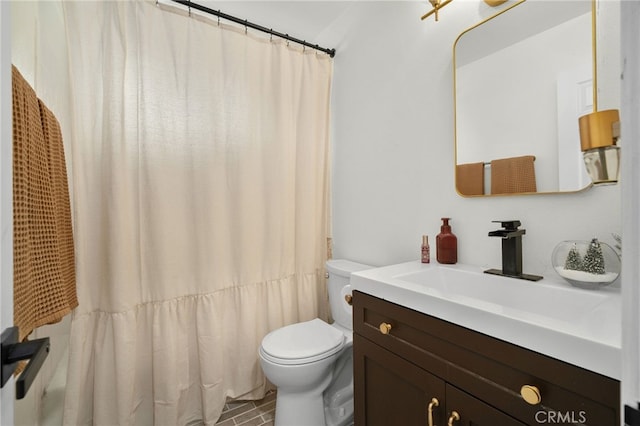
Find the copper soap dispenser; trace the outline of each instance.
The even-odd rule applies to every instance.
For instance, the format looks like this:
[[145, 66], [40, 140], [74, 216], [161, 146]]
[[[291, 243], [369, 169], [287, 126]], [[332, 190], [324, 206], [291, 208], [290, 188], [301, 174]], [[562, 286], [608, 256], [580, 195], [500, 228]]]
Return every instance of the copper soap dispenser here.
[[438, 262], [442, 264], [453, 264], [457, 263], [457, 238], [451, 231], [451, 227], [449, 223], [450, 218], [442, 218], [441, 232], [436, 237], [436, 257]]

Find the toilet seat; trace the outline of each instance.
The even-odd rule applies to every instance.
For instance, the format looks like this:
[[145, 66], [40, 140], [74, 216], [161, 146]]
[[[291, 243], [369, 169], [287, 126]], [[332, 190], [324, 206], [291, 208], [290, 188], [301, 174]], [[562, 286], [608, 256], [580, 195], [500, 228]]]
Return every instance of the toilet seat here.
[[340, 351], [344, 345], [346, 338], [343, 332], [321, 320], [316, 318], [310, 321], [293, 324], [273, 331], [264, 337], [260, 350], [263, 357], [273, 363], [289, 365], [311, 363], [328, 357]]

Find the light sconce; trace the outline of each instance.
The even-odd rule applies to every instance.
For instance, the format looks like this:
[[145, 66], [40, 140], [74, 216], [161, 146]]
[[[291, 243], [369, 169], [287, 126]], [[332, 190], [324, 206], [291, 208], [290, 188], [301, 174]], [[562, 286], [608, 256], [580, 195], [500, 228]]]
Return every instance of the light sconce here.
[[484, 0], [484, 2], [488, 5], [492, 7], [496, 7], [506, 2], [508, 0]]
[[432, 10], [425, 14], [421, 17], [421, 20], [423, 20], [430, 16], [430, 15], [435, 14], [435, 21], [437, 22], [439, 17], [439, 13], [438, 15], [439, 10], [451, 2], [453, 0], [447, 0], [443, 1], [439, 0], [429, 0], [432, 6]]
[[[432, 10], [420, 17], [422, 21], [423, 20], [435, 13], [435, 20], [437, 23], [439, 16], [439, 10], [451, 2], [453, 0], [447, 0], [443, 1], [439, 0], [429, 0], [432, 6]], [[509, 0], [483, 0], [486, 4], [492, 7], [498, 6], [504, 3]]]
[[617, 141], [620, 136], [620, 123], [618, 110], [613, 109], [611, 110], [597, 111], [583, 116], [579, 118], [579, 126], [581, 147], [587, 171], [594, 185], [607, 184], [613, 184], [617, 183], [619, 175], [620, 155], [620, 148], [616, 145]]
[[598, 111], [597, 75], [596, 22], [597, 13], [595, 0], [592, 0], [592, 25], [593, 88], [593, 113], [579, 117], [579, 129], [581, 148], [586, 169], [594, 185], [611, 184], [617, 183], [619, 178], [620, 152], [617, 142], [620, 136], [620, 122], [618, 110], [614, 109]]

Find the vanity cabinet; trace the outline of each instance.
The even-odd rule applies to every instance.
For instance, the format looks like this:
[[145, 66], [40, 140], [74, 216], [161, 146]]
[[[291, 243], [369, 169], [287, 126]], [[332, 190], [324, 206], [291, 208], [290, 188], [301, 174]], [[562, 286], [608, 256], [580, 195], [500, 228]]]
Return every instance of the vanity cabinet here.
[[514, 426], [518, 425], [569, 424], [600, 426], [616, 426], [620, 424], [619, 402], [620, 394], [618, 381], [431, 316], [355, 291], [353, 295], [354, 337], [354, 404], [355, 426], [397, 425]]

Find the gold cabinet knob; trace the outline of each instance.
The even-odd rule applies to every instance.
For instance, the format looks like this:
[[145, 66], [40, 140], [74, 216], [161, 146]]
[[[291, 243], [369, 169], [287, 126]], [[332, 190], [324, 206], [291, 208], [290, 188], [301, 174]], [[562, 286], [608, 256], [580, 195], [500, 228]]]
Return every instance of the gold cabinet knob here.
[[391, 324], [384, 322], [383, 322], [379, 325], [379, 329], [382, 334], [389, 334], [392, 328]]
[[346, 294], [344, 297], [345, 300], [348, 305], [352, 305], [353, 301], [353, 296], [350, 294]]
[[455, 422], [460, 420], [460, 416], [458, 412], [454, 410], [455, 411], [452, 411], [447, 424], [449, 426], [453, 426]]
[[521, 388], [520, 393], [523, 398], [528, 404], [535, 405], [539, 404], [541, 401], [541, 394], [539, 390], [536, 386], [530, 385], [523, 385]]

